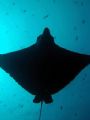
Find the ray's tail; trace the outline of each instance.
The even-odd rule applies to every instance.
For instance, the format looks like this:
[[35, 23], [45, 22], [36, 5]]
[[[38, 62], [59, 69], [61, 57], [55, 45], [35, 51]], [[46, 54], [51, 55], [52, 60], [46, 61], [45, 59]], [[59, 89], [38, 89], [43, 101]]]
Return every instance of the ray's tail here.
[[39, 120], [41, 120], [41, 116], [42, 112], [43, 101], [41, 101], [41, 105], [40, 110]]

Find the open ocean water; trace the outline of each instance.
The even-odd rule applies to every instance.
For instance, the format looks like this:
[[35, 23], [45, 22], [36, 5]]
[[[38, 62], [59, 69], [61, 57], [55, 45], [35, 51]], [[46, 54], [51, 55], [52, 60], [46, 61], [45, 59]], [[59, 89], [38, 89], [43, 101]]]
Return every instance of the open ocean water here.
[[[8, 53], [10, 52], [19, 50], [27, 47], [30, 46], [35, 43], [38, 35], [40, 35], [45, 27], [49, 27], [51, 31], [51, 33], [54, 37], [55, 41], [55, 43], [66, 49], [80, 53], [90, 55], [90, 0], [0, 0], [0, 54]], [[83, 69], [77, 77], [68, 85], [63, 89], [57, 93], [53, 95], [54, 102], [51, 104], [43, 104], [43, 108], [41, 118], [41, 120], [90, 120], [90, 65], [89, 65], [84, 69]], [[33, 103], [33, 99], [35, 97], [23, 89], [20, 85], [18, 85], [12, 77], [2, 69], [0, 67], [0, 120], [38, 120], [39, 117], [40, 107], [42, 105]]]

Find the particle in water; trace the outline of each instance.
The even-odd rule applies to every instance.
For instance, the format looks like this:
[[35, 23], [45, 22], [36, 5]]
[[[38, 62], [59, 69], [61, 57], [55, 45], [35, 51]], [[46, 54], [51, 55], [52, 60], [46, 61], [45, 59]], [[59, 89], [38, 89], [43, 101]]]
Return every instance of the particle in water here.
[[74, 2], [74, 4], [78, 4], [78, 1], [76, 0]]
[[9, 13], [8, 12], [5, 13], [8, 17]]
[[6, 34], [8, 34], [8, 30], [7, 29]]
[[76, 41], [80, 39], [79, 38], [77, 35], [75, 38]]
[[23, 12], [26, 13], [28, 11], [24, 9]]
[[85, 74], [83, 78], [83, 80], [86, 80], [87, 74]]
[[42, 19], [46, 19], [50, 16], [46, 15], [42, 17], [44, 18]]
[[82, 21], [82, 24], [85, 24], [86, 22], [84, 18]]
[[75, 25], [73, 29], [76, 31], [77, 29], [77, 27]]
[[23, 108], [25, 106], [22, 104], [17, 105], [21, 108]]
[[76, 111], [74, 115], [77, 116], [78, 115]]
[[12, 5], [15, 6], [15, 2], [13, 2]]
[[16, 28], [19, 28], [18, 24], [17, 26], [16, 24]]
[[63, 110], [63, 106], [61, 104], [60, 109]]
[[57, 2], [55, 1], [57, 0], [53, 0], [53, 3]]
[[16, 94], [13, 94], [14, 97], [16, 97]]
[[81, 6], [85, 5], [84, 4], [84, 2], [81, 2]]
[[35, 16], [35, 14], [32, 14], [32, 16]]

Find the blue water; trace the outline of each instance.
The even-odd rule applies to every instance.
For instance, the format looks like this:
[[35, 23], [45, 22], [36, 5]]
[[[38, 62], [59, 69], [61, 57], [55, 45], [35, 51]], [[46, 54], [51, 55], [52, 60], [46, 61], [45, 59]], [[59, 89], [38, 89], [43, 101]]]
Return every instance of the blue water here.
[[[56, 43], [62, 47], [79, 53], [88, 54], [90, 55], [90, 0], [0, 0], [0, 54], [3, 53], [7, 53], [25, 48], [35, 43], [38, 35], [42, 33], [44, 27], [49, 27], [51, 31], [51, 33], [54, 37]], [[41, 120], [90, 120], [90, 66], [89, 64], [74, 80], [74, 81], [62, 90], [53, 96], [54, 101], [53, 103], [48, 105], [44, 104], [43, 103], [43, 108]], [[40, 107], [40, 104], [34, 104], [32, 101], [34, 97], [26, 91], [14, 81], [14, 79], [10, 77], [10, 75], [0, 68], [0, 120], [38, 120]]]

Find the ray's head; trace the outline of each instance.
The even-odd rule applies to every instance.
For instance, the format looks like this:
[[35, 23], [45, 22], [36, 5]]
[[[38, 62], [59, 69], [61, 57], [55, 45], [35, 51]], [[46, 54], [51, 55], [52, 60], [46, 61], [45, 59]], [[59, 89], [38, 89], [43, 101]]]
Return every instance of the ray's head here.
[[49, 43], [49, 45], [53, 43], [54, 43], [54, 39], [50, 32], [50, 30], [47, 26], [45, 29], [44, 27], [43, 33], [39, 36], [37, 38], [37, 43], [39, 44], [48, 45]]
[[47, 27], [46, 27], [43, 32], [43, 35], [49, 35], [47, 36], [51, 35], [50, 32], [49, 28]]

